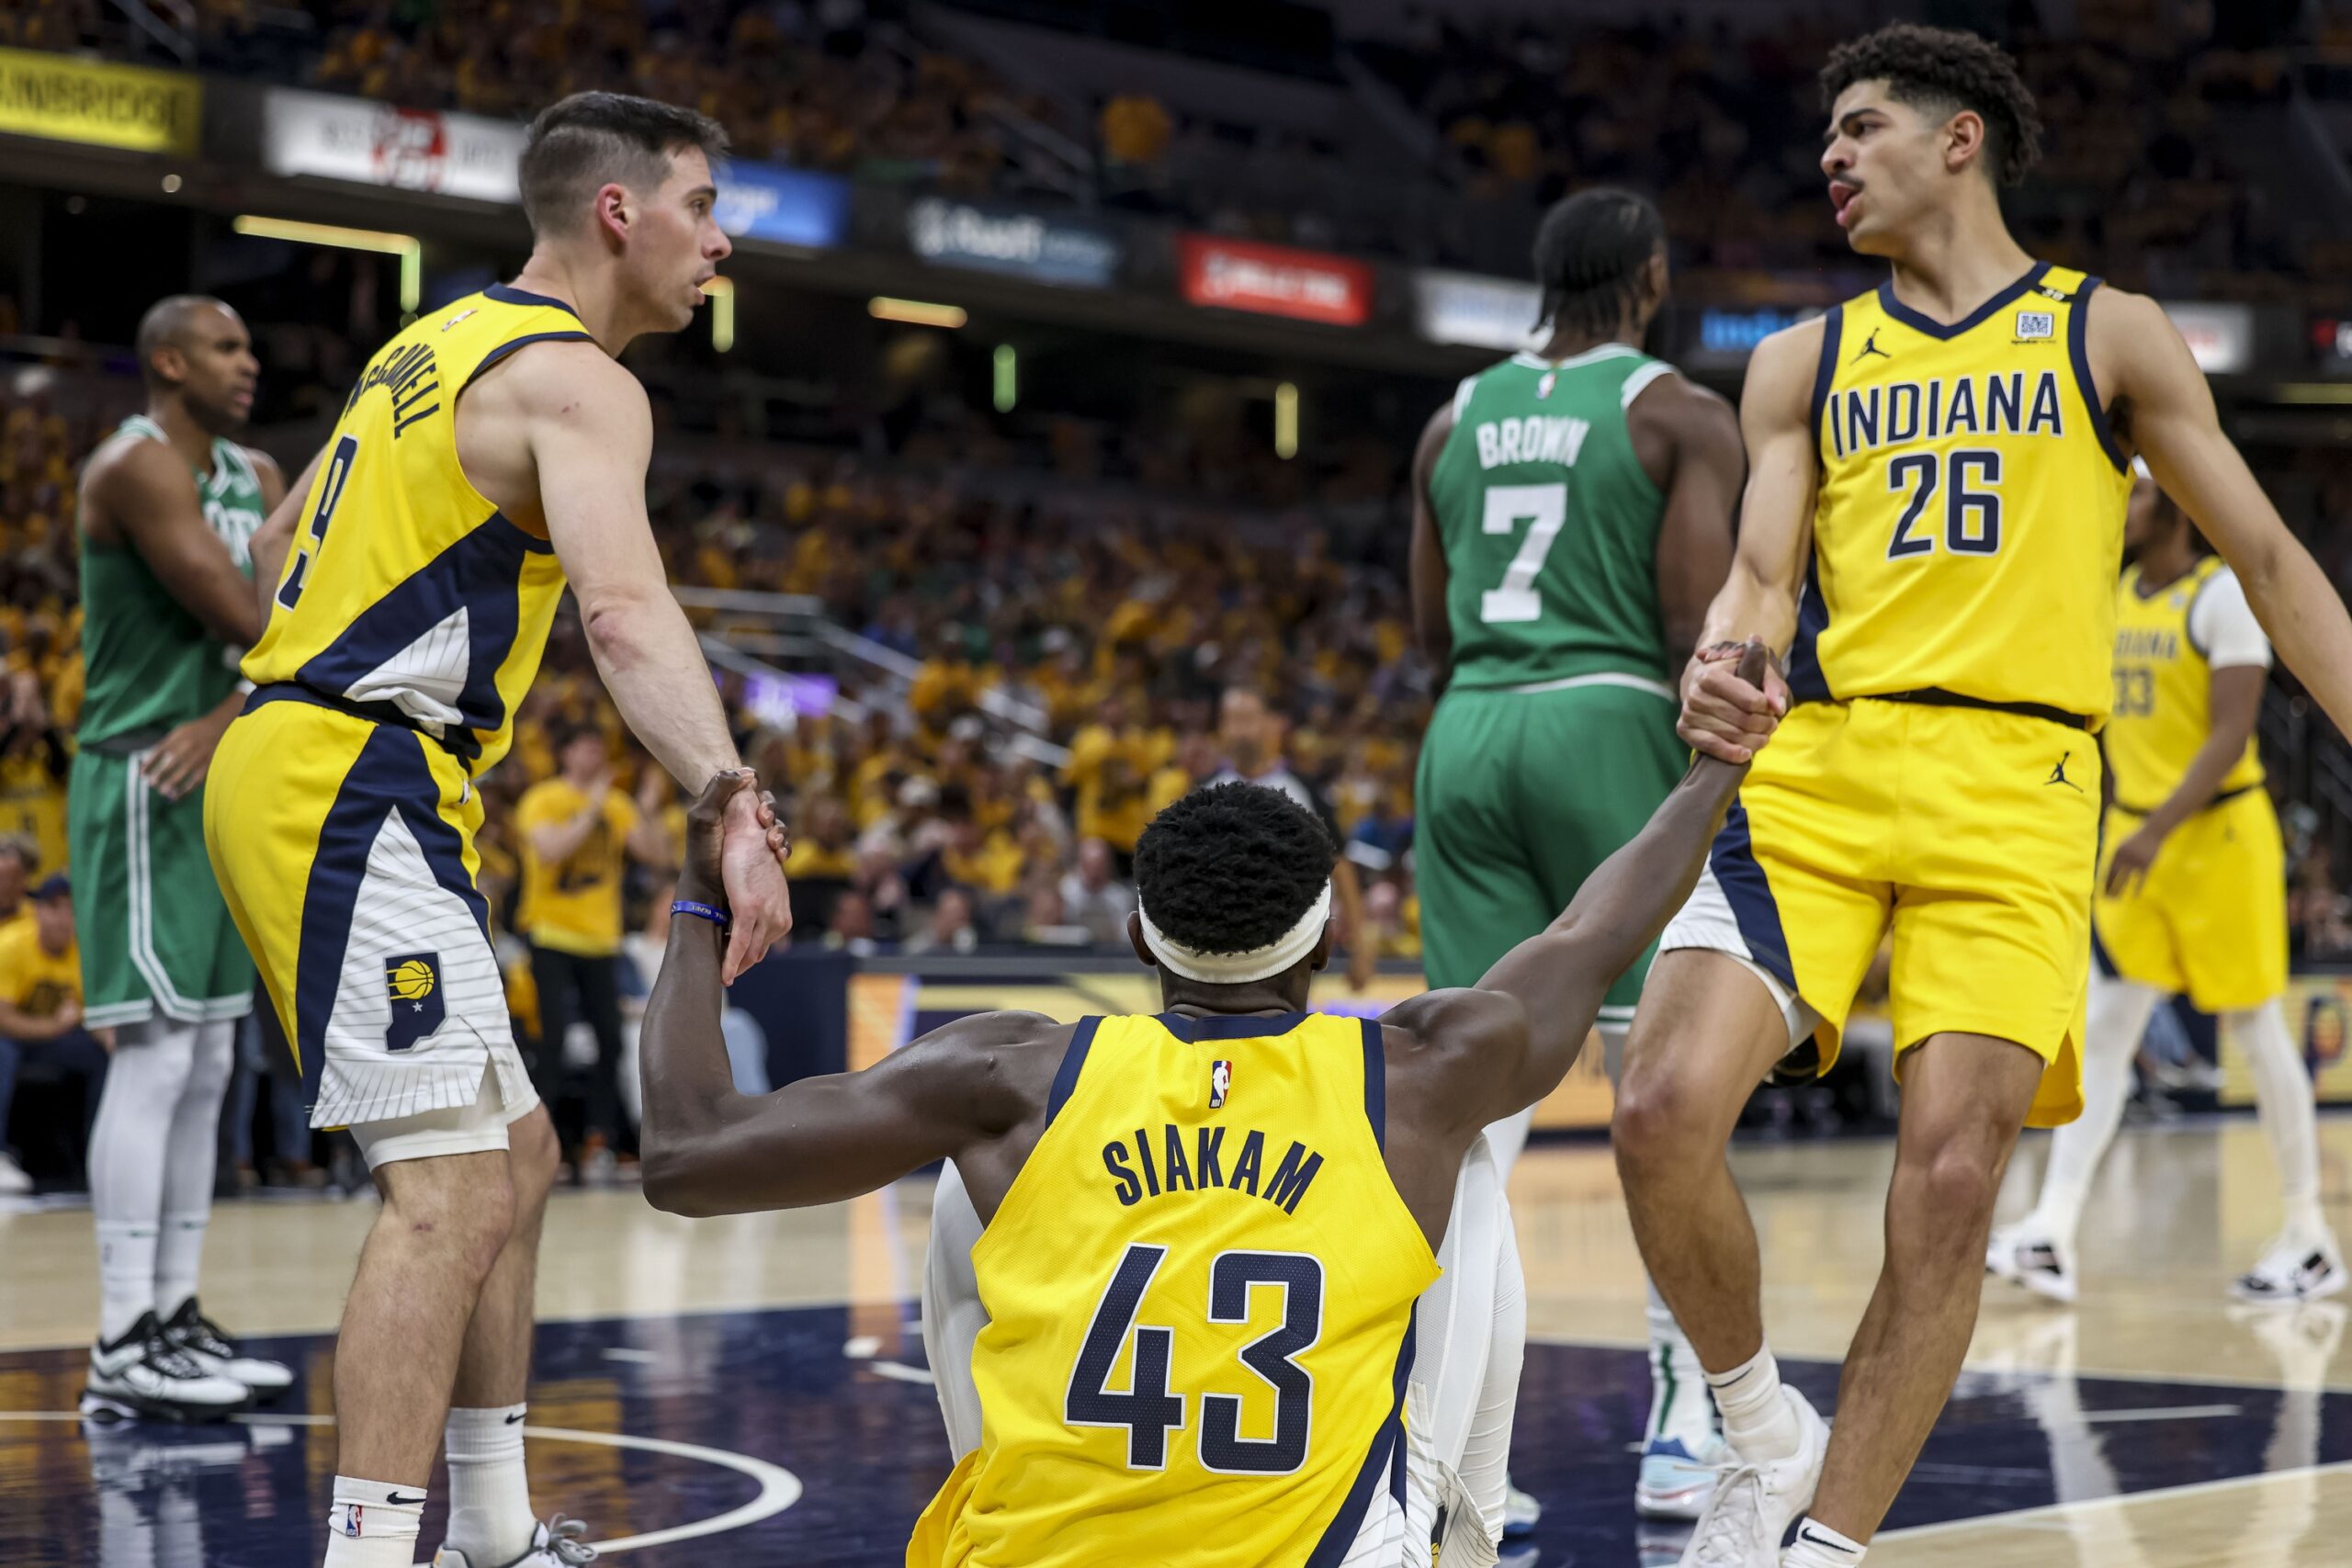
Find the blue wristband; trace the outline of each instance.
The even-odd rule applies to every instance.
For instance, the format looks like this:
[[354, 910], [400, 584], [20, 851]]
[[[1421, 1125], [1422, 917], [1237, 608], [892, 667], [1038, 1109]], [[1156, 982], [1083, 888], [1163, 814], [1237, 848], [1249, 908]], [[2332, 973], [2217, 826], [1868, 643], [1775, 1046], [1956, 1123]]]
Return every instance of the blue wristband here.
[[724, 931], [730, 925], [730, 918], [727, 911], [712, 905], [687, 899], [675, 899], [671, 906], [673, 915], [681, 914], [695, 916], [709, 920]]

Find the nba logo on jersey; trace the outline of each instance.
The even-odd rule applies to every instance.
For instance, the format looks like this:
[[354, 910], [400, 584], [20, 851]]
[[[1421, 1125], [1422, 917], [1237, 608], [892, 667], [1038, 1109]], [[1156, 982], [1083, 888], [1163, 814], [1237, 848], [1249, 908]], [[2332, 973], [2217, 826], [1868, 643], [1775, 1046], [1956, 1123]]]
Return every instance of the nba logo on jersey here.
[[1229, 1089], [1231, 1076], [1231, 1063], [1227, 1060], [1217, 1060], [1213, 1063], [1210, 1072], [1210, 1087], [1209, 1108], [1213, 1110], [1221, 1109], [1226, 1102]]
[[2018, 342], [2048, 340], [2054, 337], [2054, 313], [2046, 311], [2019, 310], [2016, 319], [2016, 337]]
[[446, 333], [478, 312], [476, 308], [469, 308], [451, 317], [442, 324], [441, 331]]
[[435, 1032], [445, 1019], [445, 1004], [438, 980], [437, 953], [418, 953], [388, 957], [385, 963], [390, 1015], [386, 1034], [386, 1049], [392, 1051], [405, 1050]]
[[1539, 400], [1548, 399], [1556, 385], [1557, 379], [1557, 372], [1547, 372], [1540, 379], [1537, 386], [1536, 395]]

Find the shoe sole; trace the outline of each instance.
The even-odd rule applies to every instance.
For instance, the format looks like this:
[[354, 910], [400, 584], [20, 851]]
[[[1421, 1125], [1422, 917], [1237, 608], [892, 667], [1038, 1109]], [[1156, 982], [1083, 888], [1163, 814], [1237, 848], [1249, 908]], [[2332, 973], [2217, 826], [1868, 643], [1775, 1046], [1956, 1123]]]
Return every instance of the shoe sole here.
[[103, 1423], [142, 1420], [160, 1421], [178, 1425], [199, 1425], [226, 1420], [251, 1406], [252, 1396], [231, 1405], [198, 1405], [148, 1397], [130, 1393], [101, 1393], [85, 1388], [78, 1405], [80, 1415]]
[[1670, 1489], [1654, 1489], [1645, 1484], [1637, 1484], [1635, 1498], [1636, 1514], [1643, 1518], [1671, 1521], [1695, 1522], [1702, 1513], [1713, 1488], [1713, 1481], [1711, 1476], [1707, 1481], [1685, 1487]]
[[2077, 1304], [2078, 1286], [2071, 1277], [2055, 1276], [2038, 1270], [2028, 1270], [2005, 1262], [1996, 1262], [1988, 1256], [1985, 1267], [1986, 1272], [2054, 1303], [2068, 1305]]
[[2242, 1303], [2258, 1305], [2293, 1305], [2322, 1300], [2344, 1292], [2352, 1283], [2352, 1272], [2339, 1268], [2318, 1286], [2310, 1290], [2279, 1293], [2254, 1292], [2245, 1290], [2240, 1281], [2233, 1280], [2227, 1292], [2232, 1298]]

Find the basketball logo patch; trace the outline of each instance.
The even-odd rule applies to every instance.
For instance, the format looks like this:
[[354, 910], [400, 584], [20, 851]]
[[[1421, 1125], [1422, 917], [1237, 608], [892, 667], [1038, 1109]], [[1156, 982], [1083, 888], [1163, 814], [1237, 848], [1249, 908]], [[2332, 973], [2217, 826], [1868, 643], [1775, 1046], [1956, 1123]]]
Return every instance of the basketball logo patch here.
[[404, 1051], [436, 1032], [446, 1016], [436, 953], [414, 953], [387, 957], [385, 966], [390, 1015], [386, 1037], [387, 1050]]
[[1226, 1059], [1213, 1062], [1210, 1072], [1209, 1109], [1221, 1109], [1226, 1102], [1229, 1091], [1231, 1077], [1231, 1063]]

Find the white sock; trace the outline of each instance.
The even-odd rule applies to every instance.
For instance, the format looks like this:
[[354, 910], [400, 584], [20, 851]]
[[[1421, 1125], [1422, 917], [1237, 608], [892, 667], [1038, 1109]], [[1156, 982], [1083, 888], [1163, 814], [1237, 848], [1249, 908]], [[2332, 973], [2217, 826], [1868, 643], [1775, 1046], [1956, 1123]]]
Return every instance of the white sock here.
[[1856, 1568], [1863, 1560], [1867, 1547], [1808, 1517], [1801, 1521], [1795, 1540], [1781, 1560], [1781, 1568]]
[[154, 1279], [171, 1128], [192, 1072], [198, 1026], [158, 1018], [120, 1027], [89, 1143], [88, 1173], [101, 1257], [101, 1337], [116, 1338], [143, 1313], [154, 1308]]
[[2120, 1126], [2132, 1079], [2132, 1062], [2150, 1016], [2163, 994], [2150, 986], [2095, 974], [2090, 980], [2086, 1031], [2081, 1052], [2085, 1108], [2079, 1119], [2054, 1130], [2041, 1194], [2031, 1217], [2032, 1224], [2071, 1248], [2076, 1237], [2082, 1213], [2098, 1167]]
[[413, 1568], [425, 1496], [424, 1486], [398, 1486], [340, 1475], [334, 1477], [324, 1568]]
[[99, 1339], [107, 1344], [117, 1340], [153, 1306], [154, 1264], [158, 1250], [158, 1230], [153, 1224], [101, 1220], [96, 1223], [101, 1292]]
[[162, 1165], [162, 1219], [154, 1285], [155, 1311], [166, 1322], [197, 1292], [198, 1271], [213, 1192], [221, 1109], [233, 1067], [234, 1021], [197, 1025], [190, 1044], [190, 1066], [171, 1118]]
[[528, 1549], [537, 1523], [530, 1501], [526, 1470], [523, 1423], [526, 1405], [521, 1404], [501, 1408], [452, 1408], [445, 1434], [451, 1501], [446, 1541], [480, 1568], [509, 1562]]
[[1679, 1438], [1694, 1456], [1715, 1430], [1714, 1414], [1707, 1391], [1707, 1381], [1695, 1351], [1679, 1328], [1654, 1281], [1646, 1281], [1652, 1396], [1646, 1437], [1652, 1440]]
[[1782, 1396], [1776, 1359], [1766, 1345], [1746, 1362], [1723, 1373], [1708, 1371], [1704, 1376], [1723, 1418], [1724, 1437], [1742, 1460], [1753, 1463], [1767, 1462], [1796, 1454], [1803, 1438], [1795, 1415]]
[[2330, 1231], [2321, 1210], [2313, 1085], [2284, 1020], [2281, 1005], [2275, 1000], [2256, 1009], [2224, 1014], [2223, 1026], [2245, 1054], [2256, 1089], [2257, 1116], [2271, 1143], [2279, 1174], [2287, 1230], [2300, 1238], [2318, 1240]]

